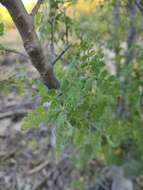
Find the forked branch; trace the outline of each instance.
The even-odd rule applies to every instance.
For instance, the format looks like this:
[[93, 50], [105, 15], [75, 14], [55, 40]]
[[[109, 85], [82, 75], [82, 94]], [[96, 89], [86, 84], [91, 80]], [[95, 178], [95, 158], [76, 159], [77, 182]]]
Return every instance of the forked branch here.
[[[59, 82], [56, 78], [54, 74], [54, 71], [53, 66], [49, 61], [48, 63], [48, 58], [44, 52], [44, 51], [36, 33], [33, 22], [33, 17], [30, 15], [29, 15], [24, 6], [24, 5], [21, 0], [0, 0], [0, 3], [4, 6], [6, 7], [18, 30], [20, 34], [23, 41], [23, 44], [27, 53], [28, 54], [33, 65], [39, 72], [46, 86], [51, 89], [52, 88], [59, 88]], [[39, 0], [37, 3], [37, 4], [33, 10], [33, 15], [36, 14], [37, 11], [42, 1], [43, 0]]]

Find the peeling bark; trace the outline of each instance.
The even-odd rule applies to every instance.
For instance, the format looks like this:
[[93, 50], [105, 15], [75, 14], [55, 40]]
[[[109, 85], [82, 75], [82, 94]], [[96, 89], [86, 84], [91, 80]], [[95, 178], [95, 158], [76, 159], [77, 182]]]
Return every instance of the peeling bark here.
[[52, 64], [48, 62], [48, 59], [44, 52], [36, 33], [34, 26], [33, 19], [34, 21], [32, 14], [28, 14], [21, 0], [0, 0], [0, 3], [4, 6], [5, 6], [12, 18], [20, 34], [23, 41], [23, 46], [24, 44], [25, 49], [29, 56], [33, 65], [39, 72], [45, 84], [49, 89], [53, 88], [57, 89], [60, 85], [54, 74], [53, 67], [53, 65]]

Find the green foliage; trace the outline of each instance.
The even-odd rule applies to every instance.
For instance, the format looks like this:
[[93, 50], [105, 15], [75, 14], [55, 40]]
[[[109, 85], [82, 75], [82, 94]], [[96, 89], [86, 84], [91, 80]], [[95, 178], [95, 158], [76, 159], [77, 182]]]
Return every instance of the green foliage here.
[[[130, 62], [133, 64], [124, 64], [126, 59], [127, 54], [126, 49], [121, 45], [127, 41], [130, 24], [129, 15], [127, 15], [126, 6], [120, 7], [120, 23], [118, 27], [115, 27], [113, 14], [113, 4], [108, 4], [98, 9], [88, 17], [79, 16], [78, 21], [69, 18], [61, 8], [64, 1], [51, 1], [51, 5], [43, 4], [42, 7], [44, 14], [39, 13], [36, 17], [37, 30], [42, 41], [49, 40], [51, 47], [55, 46], [58, 50], [66, 44], [72, 42], [70, 53], [64, 57], [63, 61], [57, 61], [55, 70], [61, 83], [61, 90], [48, 90], [41, 81], [30, 81], [37, 86], [38, 91], [35, 96], [40, 96], [42, 100], [40, 106], [28, 114], [23, 123], [23, 129], [35, 127], [39, 127], [41, 123], [50, 124], [56, 128], [56, 155], [58, 160], [63, 153], [64, 148], [68, 145], [73, 145], [77, 154], [74, 154], [73, 159], [78, 167], [83, 167], [92, 160], [99, 159], [110, 164], [123, 164], [129, 159], [137, 160], [140, 164], [141, 171], [143, 167], [143, 150], [142, 148], [143, 140], [142, 136], [143, 132], [143, 83], [143, 48], [134, 44], [131, 49], [137, 50], [136, 57]], [[101, 49], [107, 48], [109, 51], [113, 51], [115, 56], [113, 60], [116, 65], [117, 75], [112, 75], [107, 71], [106, 64], [106, 59]], [[138, 14], [136, 26], [140, 32], [140, 20], [140, 16]], [[79, 181], [76, 181], [74, 185], [75, 187], [83, 189]], [[19, 86], [23, 86], [24, 78], [16, 82]], [[127, 80], [127, 84], [123, 87], [122, 76]], [[0, 30], [3, 31], [3, 25]]]
[[0, 36], [4, 34], [4, 24], [2, 23], [0, 23]]
[[[73, 26], [72, 19], [68, 16], [67, 15], [64, 6], [64, 1], [62, 0], [52, 0], [54, 1], [49, 1], [49, 4], [45, 3], [42, 8], [44, 12], [44, 14], [38, 14], [36, 18], [36, 21], [37, 29], [39, 32], [40, 37], [42, 41], [48, 40], [52, 43], [63, 42], [67, 43], [69, 33], [72, 35], [71, 31]], [[68, 3], [73, 3], [69, 1]]]
[[[128, 87], [127, 94], [128, 105], [130, 105], [130, 115], [128, 120], [121, 119], [116, 112], [118, 108], [117, 105], [117, 99], [121, 94], [120, 83], [116, 76], [109, 74], [106, 69], [104, 62], [104, 55], [99, 51], [95, 51], [91, 44], [87, 42], [82, 42], [81, 44], [73, 46], [74, 55], [71, 58], [71, 64], [64, 69], [59, 62], [56, 69], [61, 81], [61, 89], [57, 91], [49, 91], [43, 84], [39, 83], [39, 94], [42, 98], [42, 102], [40, 106], [28, 115], [23, 124], [23, 128], [38, 127], [42, 123], [49, 123], [56, 127], [56, 135], [57, 139], [56, 146], [57, 156], [61, 155], [65, 146], [70, 143], [79, 151], [74, 157], [75, 163], [81, 167], [90, 161], [97, 158], [101, 159], [109, 163], [122, 163], [123, 157], [127, 154], [131, 155], [135, 157], [139, 154], [143, 153], [139, 144], [143, 142], [141, 133], [142, 129], [139, 125], [141, 121], [139, 113], [139, 104], [140, 94], [138, 90], [139, 80], [132, 80]], [[45, 109], [44, 103], [46, 102], [50, 103], [48, 109]], [[143, 159], [141, 156], [139, 159]]]

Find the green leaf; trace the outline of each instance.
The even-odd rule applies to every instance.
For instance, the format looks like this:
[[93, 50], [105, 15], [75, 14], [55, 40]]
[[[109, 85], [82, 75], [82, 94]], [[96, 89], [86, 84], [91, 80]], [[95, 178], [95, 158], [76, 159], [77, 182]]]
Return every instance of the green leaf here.
[[0, 23], [0, 35], [1, 37], [4, 33], [4, 24], [2, 23]]

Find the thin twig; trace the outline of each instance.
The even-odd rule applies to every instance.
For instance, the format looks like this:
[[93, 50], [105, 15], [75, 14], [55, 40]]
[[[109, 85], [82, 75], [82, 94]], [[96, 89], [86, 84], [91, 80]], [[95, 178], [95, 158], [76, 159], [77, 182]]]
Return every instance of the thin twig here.
[[28, 58], [30, 57], [25, 54], [18, 51], [14, 49], [4, 48], [6, 47], [0, 47], [0, 51], [3, 51], [17, 54], [22, 56], [26, 58], [26, 59], [30, 59]]
[[43, 1], [44, 0], [38, 0], [36, 4], [32, 10], [31, 12], [31, 16], [34, 17], [37, 13]]
[[48, 161], [50, 160], [46, 160], [46, 161], [42, 163], [34, 168], [28, 171], [28, 174], [31, 175], [32, 175], [39, 172], [48, 165], [49, 165], [52, 163]]
[[57, 57], [52, 63], [52, 65], [56, 65], [55, 64], [59, 59], [61, 59], [62, 56], [67, 52], [71, 45], [68, 45]]

